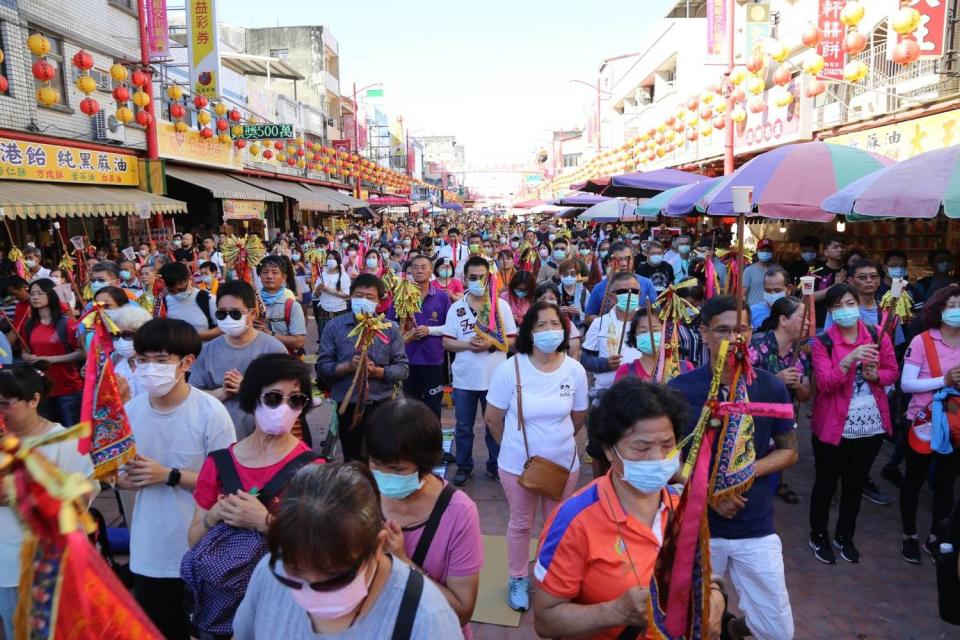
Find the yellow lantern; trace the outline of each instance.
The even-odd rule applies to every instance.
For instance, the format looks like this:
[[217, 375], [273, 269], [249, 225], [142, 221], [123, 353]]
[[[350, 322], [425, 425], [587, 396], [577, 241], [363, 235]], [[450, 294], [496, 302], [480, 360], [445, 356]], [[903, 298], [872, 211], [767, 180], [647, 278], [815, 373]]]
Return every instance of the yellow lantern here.
[[726, 102], [720, 101], [714, 106], [714, 110], [719, 114], [723, 114], [726, 112], [727, 106]]
[[731, 111], [731, 118], [733, 122], [738, 123], [744, 122], [747, 116], [746, 110], [742, 107], [738, 106]]
[[218, 117], [222, 117], [226, 114], [227, 110], [227, 106], [222, 102], [217, 102], [214, 106], [214, 111]]
[[150, 102], [150, 96], [144, 91], [140, 90], [135, 92], [132, 97], [134, 104], [141, 108], [146, 107]]
[[700, 100], [702, 104], [709, 105], [713, 103], [714, 93], [707, 92], [701, 95]]
[[285, 162], [286, 158], [285, 154], [281, 152], [278, 152], [275, 156], [278, 162]]
[[126, 124], [134, 119], [134, 115], [131, 109], [125, 106], [122, 106], [117, 108], [115, 115], [116, 119], [122, 123]]
[[765, 87], [764, 81], [760, 78], [755, 75], [748, 80], [747, 85], [747, 89], [750, 94], [758, 95], [762, 93]]
[[789, 57], [790, 49], [783, 44], [772, 39], [768, 44], [767, 49], [768, 53], [775, 62], [782, 63]]
[[230, 143], [232, 140], [230, 135], [226, 133], [221, 133], [218, 137], [219, 142], [226, 144]]
[[668, 129], [668, 130], [664, 132], [664, 137], [666, 141], [671, 141], [675, 138], [675, 133], [673, 129]]
[[844, 66], [843, 73], [844, 79], [849, 82], [858, 82], [865, 78], [868, 72], [868, 69], [866, 64], [860, 61], [851, 61]]
[[255, 143], [249, 147], [249, 153], [254, 156], [258, 156], [260, 154], [261, 150], [259, 145]]
[[747, 75], [746, 69], [741, 66], [737, 66], [730, 72], [729, 81], [735, 85], [739, 85], [746, 79]]
[[296, 148], [295, 146], [291, 144], [292, 145], [287, 145], [286, 150], [287, 154], [293, 156], [296, 152]]
[[126, 80], [128, 76], [128, 72], [127, 68], [117, 62], [110, 67], [110, 74], [112, 79], [117, 82], [122, 82]]
[[59, 92], [55, 89], [49, 86], [43, 86], [38, 89], [36, 95], [39, 102], [45, 106], [50, 106], [59, 102]]
[[792, 93], [784, 87], [777, 87], [774, 96], [774, 103], [779, 107], [785, 107], [792, 103], [794, 98]]
[[187, 132], [188, 126], [183, 120], [178, 120], [174, 125], [176, 132], [181, 134]]
[[904, 35], [912, 33], [919, 27], [922, 17], [919, 11], [912, 7], [902, 7], [891, 17], [891, 27], [899, 34]]
[[864, 9], [860, 2], [853, 0], [848, 0], [841, 12], [840, 17], [840, 21], [848, 27], [857, 25], [864, 18]]
[[306, 160], [303, 158], [299, 158], [297, 162], [297, 164], [298, 168], [302, 169], [306, 167]]
[[167, 94], [169, 98], [173, 101], [177, 101], [181, 99], [183, 94], [183, 89], [179, 86], [175, 84], [167, 86]]
[[210, 113], [205, 110], [200, 110], [197, 114], [197, 118], [198, 122], [202, 125], [208, 125], [211, 121], [212, 118]]
[[233, 125], [231, 128], [231, 132], [234, 137], [239, 137], [242, 135], [243, 131], [243, 126], [241, 125]]
[[298, 136], [296, 139], [296, 144], [299, 146], [303, 146], [305, 141], [303, 136]]
[[705, 123], [701, 128], [700, 132], [704, 137], [708, 137], [712, 135], [713, 131], [713, 126], [709, 123]]
[[662, 157], [664, 156], [666, 152], [664, 148], [665, 147], [659, 147], [656, 149], [656, 153], [657, 157]]
[[39, 57], [43, 57], [49, 53], [51, 49], [50, 41], [43, 35], [39, 33], [34, 33], [28, 37], [27, 43], [28, 47], [33, 54]]
[[824, 64], [824, 60], [822, 56], [817, 54], [815, 50], [809, 50], [804, 56], [802, 62], [802, 67], [804, 72], [810, 75], [815, 75], [822, 71]]
[[97, 84], [94, 78], [86, 74], [77, 76], [76, 85], [77, 89], [83, 93], [88, 95], [97, 89]]
[[0, 48], [0, 64], [2, 64], [5, 58], [4, 52]]

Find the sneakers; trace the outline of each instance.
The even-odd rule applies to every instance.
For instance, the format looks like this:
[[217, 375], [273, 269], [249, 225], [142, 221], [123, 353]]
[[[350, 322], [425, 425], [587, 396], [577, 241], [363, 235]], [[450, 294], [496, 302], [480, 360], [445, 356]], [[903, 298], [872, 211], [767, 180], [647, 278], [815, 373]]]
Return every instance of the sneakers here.
[[824, 533], [811, 535], [809, 546], [814, 552], [816, 559], [826, 564], [836, 564], [836, 558], [826, 535]]
[[911, 536], [909, 537], [904, 537], [901, 542], [901, 555], [906, 562], [913, 564], [921, 564], [920, 545], [916, 536]]
[[508, 604], [513, 610], [520, 611], [526, 611], [529, 607], [529, 577], [510, 577], [508, 583]]
[[892, 503], [892, 499], [886, 494], [882, 493], [874, 482], [870, 479], [868, 479], [864, 486], [863, 492], [863, 496], [875, 504], [882, 506], [887, 506]]
[[843, 559], [851, 563], [859, 563], [861, 556], [859, 552], [854, 545], [852, 537], [843, 535], [838, 535], [834, 538], [833, 545], [840, 550], [840, 554]]
[[931, 535], [923, 542], [922, 547], [923, 551], [926, 552], [935, 562], [939, 552], [939, 544], [936, 537]]
[[889, 464], [887, 464], [882, 468], [881, 477], [889, 482], [897, 488], [901, 487], [903, 482], [903, 475], [898, 466]]
[[472, 476], [472, 472], [469, 472], [463, 469], [458, 469], [452, 480], [453, 485], [457, 487], [462, 487], [468, 484]]

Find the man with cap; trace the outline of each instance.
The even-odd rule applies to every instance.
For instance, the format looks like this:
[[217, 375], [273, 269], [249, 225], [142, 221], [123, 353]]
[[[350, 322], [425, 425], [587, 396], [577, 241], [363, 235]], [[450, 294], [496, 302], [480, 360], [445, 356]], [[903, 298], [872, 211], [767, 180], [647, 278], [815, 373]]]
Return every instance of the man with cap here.
[[746, 302], [751, 306], [763, 302], [764, 285], [763, 281], [767, 270], [773, 262], [774, 252], [774, 246], [772, 240], [765, 238], [758, 241], [756, 252], [756, 262], [746, 267], [743, 274], [743, 287], [747, 294]]

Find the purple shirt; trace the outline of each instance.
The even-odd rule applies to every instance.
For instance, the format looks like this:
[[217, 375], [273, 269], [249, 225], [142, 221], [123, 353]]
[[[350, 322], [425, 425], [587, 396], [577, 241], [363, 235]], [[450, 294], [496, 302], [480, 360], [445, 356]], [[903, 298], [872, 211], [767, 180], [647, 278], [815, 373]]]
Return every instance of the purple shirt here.
[[[441, 289], [430, 283], [427, 294], [422, 301], [421, 311], [414, 315], [416, 325], [431, 327], [444, 326], [447, 313], [451, 304], [449, 296]], [[442, 336], [428, 336], [419, 340], [410, 340], [404, 345], [410, 365], [442, 365], [444, 360], [444, 351], [442, 343]], [[395, 307], [391, 304], [387, 314], [388, 319], [396, 320]]]

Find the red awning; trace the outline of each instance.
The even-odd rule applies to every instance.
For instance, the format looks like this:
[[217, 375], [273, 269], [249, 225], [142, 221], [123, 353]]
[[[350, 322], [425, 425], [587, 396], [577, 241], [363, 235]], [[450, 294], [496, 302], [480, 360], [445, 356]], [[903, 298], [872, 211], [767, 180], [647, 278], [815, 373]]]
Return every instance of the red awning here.
[[403, 207], [409, 206], [413, 204], [410, 200], [404, 198], [393, 196], [385, 196], [381, 197], [368, 199], [367, 204], [372, 207], [392, 207], [396, 206]]
[[535, 200], [530, 200], [524, 201], [511, 205], [512, 208], [523, 209], [528, 209], [536, 207], [547, 203], [545, 200], [533, 199]]

